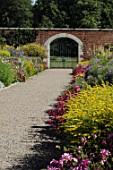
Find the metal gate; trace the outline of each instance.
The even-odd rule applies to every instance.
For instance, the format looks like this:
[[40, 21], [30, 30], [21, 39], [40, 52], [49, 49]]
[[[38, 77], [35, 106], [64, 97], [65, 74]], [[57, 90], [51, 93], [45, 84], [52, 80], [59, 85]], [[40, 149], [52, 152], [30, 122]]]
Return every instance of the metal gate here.
[[77, 63], [77, 59], [73, 57], [60, 57], [54, 56], [53, 58], [53, 55], [50, 59], [50, 68], [74, 68], [75, 67]]
[[59, 38], [55, 40], [50, 44], [50, 68], [73, 68], [75, 67], [77, 63], [78, 49], [78, 43], [75, 42], [75, 41], [68, 38]]

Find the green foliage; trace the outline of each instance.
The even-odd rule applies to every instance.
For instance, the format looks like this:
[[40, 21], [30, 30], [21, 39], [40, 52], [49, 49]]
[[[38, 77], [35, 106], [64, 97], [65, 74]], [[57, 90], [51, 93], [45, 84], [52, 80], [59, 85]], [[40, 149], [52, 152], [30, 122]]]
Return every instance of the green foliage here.
[[[64, 27], [77, 28], [103, 28], [103, 27], [107, 28], [111, 28], [113, 27], [112, 16], [112, 11], [111, 13], [112, 7], [113, 5], [110, 6], [110, 4], [113, 4], [113, 2], [106, 2], [102, 0], [101, 1], [89, 0], [86, 1], [82, 0], [68, 0], [68, 3], [67, 0], [57, 1], [53, 0], [49, 0], [47, 4], [45, 0], [37, 0], [33, 8], [34, 20], [34, 27], [55, 27], [60, 28]], [[46, 23], [43, 22], [45, 19]]]
[[[101, 0], [100, 1], [94, 0], [67, 0], [58, 1], [54, 0], [48, 0], [48, 3], [44, 0], [37, 0], [33, 6], [31, 0], [20, 0], [16, 1], [12, 0], [0, 0], [0, 26], [3, 27], [22, 27], [20, 28], [29, 27], [44, 27], [51, 28], [49, 27], [64, 28], [62, 27], [69, 28], [67, 27], [74, 28], [113, 28], [113, 19], [112, 21], [113, 16], [112, 11], [113, 5], [113, 1], [111, 0], [107, 1]], [[3, 44], [5, 40], [6, 39], [2, 39]]]
[[109, 135], [107, 134], [112, 133], [113, 121], [113, 104], [112, 106], [113, 100], [113, 86], [110, 86], [103, 84], [103, 86], [94, 86], [93, 88], [89, 86], [88, 86], [86, 90], [81, 91], [78, 96], [73, 97], [68, 101], [66, 105], [67, 111], [64, 115], [63, 117], [66, 121], [63, 125], [64, 132], [66, 133], [68, 137], [71, 141], [69, 142], [74, 142], [79, 139], [86, 136], [90, 138], [90, 134], [97, 134], [101, 132], [101, 131], [105, 133], [105, 135]]
[[1, 49], [6, 50], [14, 50], [14, 47], [10, 45], [5, 44], [5, 45], [2, 46], [2, 49], [0, 46]]
[[53, 28], [54, 26], [53, 22], [52, 22], [48, 16], [43, 15], [42, 20], [42, 21], [39, 25], [40, 28]]
[[[79, 1], [74, 1], [74, 3], [72, 7], [73, 15], [72, 24], [71, 28], [72, 26], [76, 27], [76, 26], [80, 28], [97, 28], [101, 27], [101, 21], [100, 21], [102, 9], [102, 3], [101, 1], [89, 0], [86, 1], [82, 0], [77, 0]], [[77, 20], [77, 24], [76, 22]]]
[[38, 32], [34, 29], [35, 30], [31, 30], [27, 29], [29, 30], [19, 29], [17, 29], [12, 30], [8, 30], [10, 31], [4, 30], [0, 30], [0, 48], [2, 49], [6, 49], [3, 47], [7, 46], [11, 46], [10, 50], [11, 49], [12, 49], [16, 48], [21, 45], [29, 43], [35, 42], [36, 38], [36, 37], [38, 34]]
[[31, 43], [21, 46], [21, 48], [24, 52], [26, 55], [34, 57], [40, 57], [42, 59], [46, 57], [46, 52], [44, 47], [38, 44], [32, 43]]
[[34, 28], [34, 30], [28, 30], [30, 29], [26, 30], [22, 29], [23, 30], [17, 29], [19, 30], [14, 30], [6, 31], [2, 33], [2, 37], [6, 39], [6, 44], [9, 45], [14, 46], [16, 48], [21, 45], [29, 43], [35, 42], [37, 34], [37, 32]]
[[[64, 27], [77, 28], [113, 28], [113, 22], [112, 18], [113, 18], [112, 14], [113, 2], [112, 0], [107, 1], [101, 0], [100, 1], [94, 0], [85, 0], [87, 1], [81, 0], [63, 0], [61, 1], [49, 0], [47, 4], [45, 0], [37, 0], [33, 8], [34, 20], [34, 27], [55, 27], [60, 28]], [[46, 23], [43, 22], [46, 21]]]
[[6, 38], [2, 35], [4, 35], [4, 30], [0, 30], [0, 49], [2, 49], [4, 45], [5, 43], [6, 45]]
[[0, 26], [3, 27], [23, 27], [21, 28], [27, 27], [31, 27], [32, 25], [32, 11], [31, 13], [32, 7], [31, 0], [17, 0], [19, 1], [11, 0], [0, 0]]
[[14, 82], [15, 81], [14, 77], [15, 71], [12, 69], [10, 64], [2, 61], [1, 59], [0, 61], [0, 81], [2, 81], [3, 82], [5, 86], [7, 86]]
[[[32, 26], [37, 27], [48, 27], [46, 28], [53, 27], [59, 28], [62, 27], [69, 27], [66, 21], [68, 17], [67, 15], [67, 11], [64, 11], [66, 10], [63, 7], [67, 4], [67, 0], [64, 4], [62, 1], [49, 0], [48, 3], [44, 0], [37, 0], [33, 8], [34, 20], [34, 25]], [[46, 21], [46, 23], [43, 22]]]
[[113, 28], [113, 19], [112, 21], [113, 16], [112, 12], [113, 6], [113, 1], [111, 0], [106, 1], [102, 0], [101, 0], [102, 2], [102, 6], [101, 19], [100, 17], [101, 21], [101, 28]]
[[4, 56], [9, 57], [10, 57], [10, 52], [6, 50], [0, 50], [0, 57], [6, 57]]

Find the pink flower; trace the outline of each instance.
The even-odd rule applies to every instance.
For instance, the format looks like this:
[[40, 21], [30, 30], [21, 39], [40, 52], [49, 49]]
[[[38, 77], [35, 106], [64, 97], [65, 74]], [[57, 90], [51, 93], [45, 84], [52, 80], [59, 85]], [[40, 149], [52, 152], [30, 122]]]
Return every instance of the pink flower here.
[[80, 139], [82, 140], [81, 141], [83, 145], [85, 145], [87, 141], [88, 140], [84, 137]]
[[80, 92], [80, 87], [78, 86], [76, 86], [75, 89], [77, 93]]
[[101, 151], [102, 156], [109, 156], [110, 152], [108, 150], [104, 149]]
[[57, 160], [53, 159], [50, 163], [51, 166], [57, 166], [59, 162]]
[[68, 153], [64, 153], [61, 158], [62, 160], [66, 160], [67, 161], [72, 159], [74, 157], [72, 155]]
[[57, 99], [57, 101], [64, 101], [64, 98], [61, 96], [60, 95]]
[[64, 165], [63, 160], [59, 160], [59, 167], [63, 167]]
[[111, 57], [112, 57], [112, 53], [109, 53], [108, 56]]
[[91, 161], [87, 158], [83, 160], [82, 161], [80, 165], [79, 164], [78, 170], [88, 170], [89, 169], [87, 165], [91, 163]]
[[102, 143], [104, 145], [106, 145], [107, 144], [105, 140], [103, 140]]
[[87, 158], [88, 159], [84, 159], [82, 162], [82, 164], [86, 165], [91, 163], [91, 161]]

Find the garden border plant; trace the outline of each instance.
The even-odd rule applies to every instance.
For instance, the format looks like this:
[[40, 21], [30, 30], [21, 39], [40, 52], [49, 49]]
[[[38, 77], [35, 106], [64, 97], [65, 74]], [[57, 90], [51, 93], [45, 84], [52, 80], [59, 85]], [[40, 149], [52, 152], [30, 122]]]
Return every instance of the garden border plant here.
[[[111, 170], [113, 169], [113, 165], [112, 161], [113, 157], [112, 153], [113, 147], [112, 148], [113, 142], [113, 136], [111, 127], [113, 118], [112, 117], [113, 108], [112, 110], [113, 97], [112, 74], [112, 69], [109, 74], [107, 71], [101, 78], [99, 77], [96, 78], [100, 81], [95, 81], [91, 86], [87, 85], [89, 83], [85, 77], [91, 68], [93, 64], [93, 59], [99, 61], [99, 65], [105, 66], [108, 65], [112, 66], [112, 53], [108, 51], [104, 53], [99, 53], [98, 57], [90, 60], [79, 64], [73, 71], [73, 80], [67, 91], [66, 91], [60, 96], [59, 96], [57, 100], [58, 102], [53, 109], [49, 110], [48, 113], [50, 119], [46, 122], [56, 129], [59, 134], [61, 134], [60, 138], [64, 137], [65, 139], [64, 148], [67, 148], [64, 153], [59, 160], [52, 160], [47, 168], [49, 170], [64, 170], [68, 169], [77, 170], [103, 170], [101, 169]], [[84, 103], [96, 102], [97, 99], [99, 100], [96, 106], [96, 108], [92, 108], [93, 104], [90, 105], [94, 112], [91, 118], [89, 114], [89, 120], [86, 115], [86, 119], [82, 119], [83, 123], [82, 124], [81, 119], [85, 113], [86, 109], [88, 112], [88, 106], [84, 108]], [[95, 94], [99, 95], [99, 97], [93, 100]], [[81, 108], [85, 110], [81, 111], [81, 115], [79, 115], [79, 111]], [[110, 75], [108, 79], [105, 79], [106, 75]], [[82, 102], [82, 98], [84, 93], [84, 101]], [[106, 95], [106, 101], [102, 96]], [[100, 95], [99, 90], [100, 92], [102, 88], [102, 94]], [[95, 71], [98, 70], [99, 67], [96, 67]], [[86, 98], [89, 93], [89, 99]], [[83, 108], [80, 104], [81, 101]], [[101, 112], [102, 108], [104, 112]], [[85, 126], [89, 123], [87, 127]], [[105, 82], [108, 81], [108, 83]], [[80, 105], [80, 108], [78, 106]], [[69, 115], [72, 114], [72, 116]], [[78, 113], [77, 111], [78, 108]], [[100, 106], [100, 110], [99, 109]]]
[[[24, 82], [30, 77], [37, 74], [38, 73], [44, 71], [46, 68], [47, 70], [46, 62], [45, 64], [42, 60], [42, 58], [46, 57], [45, 52], [45, 51], [44, 47], [41, 47], [41, 46], [34, 43], [32, 43], [32, 47], [30, 46], [31, 48], [29, 49], [28, 47], [28, 51], [32, 49], [36, 48], [36, 51], [38, 55], [38, 57], [33, 58], [35, 57], [26, 56], [24, 52], [21, 48], [15, 49], [14, 48], [14, 47], [7, 45], [2, 46], [2, 50], [0, 50], [0, 57], [1, 63], [0, 61], [1, 66], [0, 71], [1, 73], [0, 77], [1, 85], [0, 83], [0, 88], [2, 88], [11, 84], [19, 81], [20, 82]], [[32, 55], [35, 55], [35, 50], [32, 50]], [[7, 69], [6, 69], [5, 65], [6, 66], [7, 64]], [[2, 65], [4, 65], [4, 69], [2, 66]], [[28, 46], [27, 44], [26, 46]], [[10, 67], [10, 69], [8, 68]], [[9, 72], [8, 70], [9, 69]]]

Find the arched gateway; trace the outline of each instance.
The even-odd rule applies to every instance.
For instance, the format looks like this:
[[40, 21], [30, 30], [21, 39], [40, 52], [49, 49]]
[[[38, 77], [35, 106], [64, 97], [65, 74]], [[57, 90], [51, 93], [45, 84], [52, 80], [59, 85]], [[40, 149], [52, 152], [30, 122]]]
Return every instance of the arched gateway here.
[[50, 46], [53, 41], [57, 39], [63, 38], [67, 38], [72, 40], [75, 41], [76, 44], [77, 42], [78, 46], [77, 45], [78, 50], [77, 48], [78, 52], [77, 61], [80, 61], [81, 59], [81, 57], [79, 56], [83, 55], [83, 43], [80, 39], [75, 36], [71, 34], [65, 33], [59, 33], [61, 34], [57, 34], [53, 36], [52, 36], [49, 38], [47, 40], [44, 44], [45, 48], [46, 46], [47, 57], [47, 61], [46, 61], [48, 64], [48, 68], [50, 68], [50, 60], [51, 62], [50, 57]]
[[50, 51], [51, 43], [56, 40], [62, 38], [67, 38], [73, 41], [77, 44], [78, 44], [78, 61], [82, 60], [81, 59], [81, 57], [85, 59], [87, 59], [93, 55], [95, 49], [98, 49], [98, 47], [103, 46], [103, 47], [107, 45], [113, 45], [113, 29], [92, 29], [68, 28], [43, 28], [41, 29], [37, 29], [38, 31], [38, 35], [36, 39], [36, 43], [40, 44], [45, 46], [47, 50], [47, 52], [48, 60], [47, 58], [48, 67], [50, 67]]

